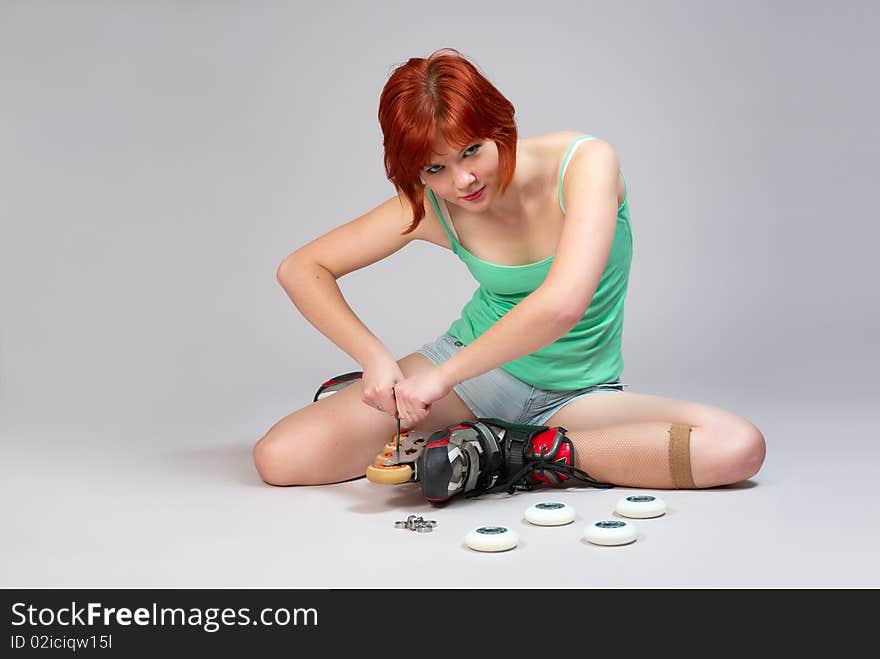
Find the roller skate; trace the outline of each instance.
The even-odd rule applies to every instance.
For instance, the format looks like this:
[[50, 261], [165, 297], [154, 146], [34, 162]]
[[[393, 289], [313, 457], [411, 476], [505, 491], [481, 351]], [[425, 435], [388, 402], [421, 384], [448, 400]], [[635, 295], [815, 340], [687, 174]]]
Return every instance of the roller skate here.
[[[575, 467], [574, 447], [564, 428], [510, 423], [496, 418], [482, 418], [452, 425], [431, 434], [414, 431], [404, 431], [394, 436], [366, 469], [366, 477], [372, 482], [383, 484], [419, 483], [424, 496], [429, 502], [440, 505], [460, 494], [471, 497], [505, 490], [511, 494], [518, 490], [528, 490], [545, 485], [560, 486], [571, 480], [598, 488], [611, 488], [613, 484], [598, 482], [585, 471]], [[358, 371], [337, 376], [323, 383], [314, 395], [314, 402], [334, 394], [362, 378], [363, 373]]]
[[469, 498], [500, 491], [528, 490], [545, 485], [560, 486], [569, 481], [575, 481], [599, 488], [611, 488], [612, 484], [598, 482], [586, 472], [574, 466], [574, 448], [564, 428], [510, 423], [496, 418], [483, 418], [449, 426], [426, 437], [424, 433], [401, 433], [399, 452], [395, 437], [366, 469], [369, 481], [385, 484], [419, 482], [424, 498], [434, 504], [443, 504], [460, 493]]

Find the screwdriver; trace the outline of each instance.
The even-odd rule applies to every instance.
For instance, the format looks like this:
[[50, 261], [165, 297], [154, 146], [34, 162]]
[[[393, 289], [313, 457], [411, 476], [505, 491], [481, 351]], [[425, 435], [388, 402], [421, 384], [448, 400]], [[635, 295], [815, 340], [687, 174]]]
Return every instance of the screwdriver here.
[[400, 464], [400, 444], [401, 424], [399, 414], [399, 410], [397, 410], [396, 397], [396, 392], [394, 388], [392, 388], [392, 392], [395, 403], [396, 416], [397, 420], [396, 454], [397, 464]]

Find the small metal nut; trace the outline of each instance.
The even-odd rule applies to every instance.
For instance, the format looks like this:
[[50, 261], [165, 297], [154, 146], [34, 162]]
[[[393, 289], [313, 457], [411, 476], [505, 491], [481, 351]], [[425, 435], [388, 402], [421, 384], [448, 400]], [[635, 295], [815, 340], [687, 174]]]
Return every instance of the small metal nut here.
[[425, 520], [423, 516], [419, 516], [412, 514], [414, 515], [409, 515], [405, 521], [395, 521], [394, 524], [395, 528], [404, 529], [423, 533], [426, 532], [431, 532], [438, 523], [434, 520]]

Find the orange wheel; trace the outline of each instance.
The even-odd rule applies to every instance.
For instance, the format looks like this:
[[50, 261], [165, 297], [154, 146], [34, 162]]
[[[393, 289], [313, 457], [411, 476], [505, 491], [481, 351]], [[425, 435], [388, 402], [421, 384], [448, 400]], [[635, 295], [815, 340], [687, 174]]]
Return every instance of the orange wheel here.
[[366, 470], [367, 479], [372, 482], [382, 484], [401, 484], [409, 481], [412, 475], [412, 468], [408, 465], [396, 465], [387, 467], [379, 465], [369, 465]]

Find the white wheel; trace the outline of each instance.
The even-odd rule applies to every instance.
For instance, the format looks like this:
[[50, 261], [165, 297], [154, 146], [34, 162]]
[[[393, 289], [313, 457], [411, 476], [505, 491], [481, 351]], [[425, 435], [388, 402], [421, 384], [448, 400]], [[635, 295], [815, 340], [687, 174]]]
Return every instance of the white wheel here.
[[636, 540], [637, 536], [637, 531], [635, 527], [627, 522], [616, 520], [601, 520], [591, 523], [585, 527], [583, 536], [591, 543], [601, 545], [621, 545], [630, 543]]
[[528, 508], [524, 514], [525, 519], [532, 524], [544, 526], [554, 526], [568, 524], [572, 522], [575, 518], [575, 510], [567, 504], [559, 502], [539, 502]]
[[511, 529], [505, 526], [496, 525], [478, 527], [469, 532], [464, 539], [465, 545], [474, 550], [484, 552], [492, 552], [505, 551], [516, 547], [519, 539], [517, 534]]
[[652, 495], [630, 495], [619, 500], [615, 509], [617, 513], [625, 517], [632, 518], [651, 518], [660, 516], [666, 513], [666, 503], [661, 499]]

